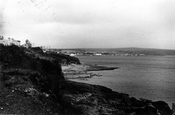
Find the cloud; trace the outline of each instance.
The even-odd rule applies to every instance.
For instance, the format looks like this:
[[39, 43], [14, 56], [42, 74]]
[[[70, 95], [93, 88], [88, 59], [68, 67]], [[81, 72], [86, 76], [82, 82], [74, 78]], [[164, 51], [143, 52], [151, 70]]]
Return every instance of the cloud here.
[[0, 14], [0, 33], [2, 36], [3, 32], [3, 22], [2, 17], [3, 19], [1, 12]]
[[175, 9], [172, 4], [175, 4], [173, 0], [131, 0], [92, 0], [49, 0], [5, 0], [5, 9], [3, 13], [3, 19], [5, 23], [3, 25], [3, 29], [5, 34], [11, 37], [22, 40], [29, 39], [34, 42], [38, 45], [49, 45], [53, 47], [118, 47], [128, 47], [126, 46], [134, 47], [138, 46], [139, 47], [165, 47], [162, 43], [168, 43], [167, 47], [175, 48], [171, 43], [173, 42], [173, 37], [175, 37], [174, 31], [175, 23], [174, 24], [175, 16], [174, 11]]
[[3, 5], [3, 1], [0, 1], [0, 35], [2, 35], [4, 30], [4, 25], [3, 12], [4, 8]]
[[175, 10], [175, 6], [174, 8], [175, 1], [173, 0], [168, 0], [170, 1], [162, 2], [160, 3], [158, 8], [159, 14], [158, 12], [159, 16], [160, 20], [161, 20], [166, 28], [174, 31], [175, 29], [175, 21], [174, 23], [175, 17], [175, 12], [174, 14]]

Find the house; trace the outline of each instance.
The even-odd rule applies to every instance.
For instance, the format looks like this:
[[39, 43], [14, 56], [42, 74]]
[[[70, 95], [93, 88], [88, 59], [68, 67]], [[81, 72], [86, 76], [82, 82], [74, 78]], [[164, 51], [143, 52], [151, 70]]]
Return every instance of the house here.
[[32, 44], [28, 39], [25, 41], [26, 43], [22, 45], [23, 47], [30, 48], [32, 47]]
[[71, 53], [70, 56], [76, 56], [76, 54], [75, 53]]
[[19, 46], [20, 46], [20, 41], [19, 40], [15, 40], [12, 38], [5, 39], [3, 36], [0, 36], [0, 44], [2, 44], [6, 46], [14, 45]]
[[103, 54], [99, 53], [94, 54], [97, 56], [101, 56]]

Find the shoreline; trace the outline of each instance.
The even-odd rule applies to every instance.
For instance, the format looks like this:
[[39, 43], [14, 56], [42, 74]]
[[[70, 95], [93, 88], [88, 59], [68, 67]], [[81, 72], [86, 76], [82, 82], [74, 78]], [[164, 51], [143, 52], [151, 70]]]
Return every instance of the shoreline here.
[[119, 69], [119, 67], [109, 67], [94, 65], [89, 65], [85, 64], [81, 65], [73, 64], [69, 64], [71, 65], [63, 66], [62, 67], [62, 72], [63, 72], [66, 79], [81, 79], [85, 80], [85, 79], [94, 77], [95, 76], [99, 77], [103, 75], [97, 74], [92, 73], [92, 71], [105, 71]]
[[[64, 76], [67, 80], [71, 80], [72, 81], [77, 82], [78, 79], [79, 81], [79, 83], [85, 83], [80, 81], [84, 80], [82, 81], [87, 81], [89, 79], [93, 77], [101, 77], [102, 75], [98, 73], [99, 74], [92, 73], [90, 72], [97, 71], [111, 71], [117, 69], [119, 69], [119, 67], [108, 67], [95, 65], [85, 64], [80, 65], [74, 64], [70, 64], [72, 65], [64, 66], [63, 65], [62, 70], [64, 74]], [[172, 108], [173, 101], [172, 103], [168, 102], [167, 102], [169, 106], [172, 110], [173, 106]], [[114, 91], [114, 92], [118, 92], [116, 91], [111, 88], [101, 85], [98, 86], [102, 86], [110, 89]], [[120, 92], [122, 93], [130, 95], [130, 94], [124, 92]], [[149, 98], [143, 98], [143, 99], [147, 100]], [[140, 98], [138, 97], [136, 98], [142, 99], [142, 98], [141, 96]], [[156, 101], [155, 99], [154, 101]]]

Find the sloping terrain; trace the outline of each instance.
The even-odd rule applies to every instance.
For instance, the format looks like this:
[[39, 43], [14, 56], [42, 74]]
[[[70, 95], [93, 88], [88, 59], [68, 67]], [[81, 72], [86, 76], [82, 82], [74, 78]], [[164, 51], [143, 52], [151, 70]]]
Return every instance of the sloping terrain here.
[[51, 61], [37, 58], [33, 55], [32, 51], [28, 54], [29, 50], [15, 46], [6, 46], [6, 47], [1, 45], [0, 47], [0, 51], [1, 77], [1, 90], [0, 94], [1, 98], [1, 107], [3, 108], [0, 112], [1, 113], [8, 114], [6, 113], [15, 114], [47, 114], [60, 113], [60, 107], [54, 94], [53, 91], [59, 91], [59, 87], [57, 87], [64, 79], [64, 78], [61, 71], [61, 67], [59, 63], [55, 60]]

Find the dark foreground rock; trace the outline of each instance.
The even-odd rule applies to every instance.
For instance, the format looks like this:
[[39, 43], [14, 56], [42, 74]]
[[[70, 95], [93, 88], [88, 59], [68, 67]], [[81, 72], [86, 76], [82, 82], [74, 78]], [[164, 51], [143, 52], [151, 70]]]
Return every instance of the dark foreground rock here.
[[170, 115], [173, 113], [172, 112], [168, 106], [168, 104], [162, 101], [152, 102], [154, 101], [143, 99], [139, 100], [133, 97], [129, 97], [129, 95], [112, 91], [112, 90], [102, 86], [92, 85], [81, 83], [74, 82], [70, 81], [67, 81], [65, 85], [66, 85], [65, 89], [64, 89], [61, 97], [65, 107], [65, 113], [68, 114], [74, 114], [95, 115], [159, 115]]
[[16, 114], [39, 115], [37, 114], [54, 115], [52, 114], [59, 115], [61, 114], [66, 115], [159, 115], [172, 115], [172, 111], [168, 106], [168, 104], [162, 101], [154, 102], [149, 100], [143, 99], [139, 100], [126, 94], [115, 92], [108, 88], [101, 86], [87, 84], [83, 83], [79, 83], [66, 80], [63, 75], [60, 64], [57, 58], [51, 57], [53, 59], [49, 59], [49, 57], [41, 54], [37, 54], [33, 51], [29, 49], [22, 48], [15, 46], [4, 46], [0, 45], [0, 79], [1, 83], [0, 88], [0, 98], [1, 96], [0, 105], [0, 114]]

